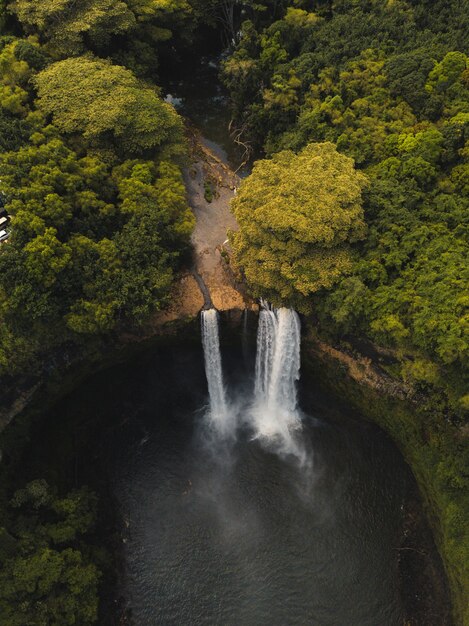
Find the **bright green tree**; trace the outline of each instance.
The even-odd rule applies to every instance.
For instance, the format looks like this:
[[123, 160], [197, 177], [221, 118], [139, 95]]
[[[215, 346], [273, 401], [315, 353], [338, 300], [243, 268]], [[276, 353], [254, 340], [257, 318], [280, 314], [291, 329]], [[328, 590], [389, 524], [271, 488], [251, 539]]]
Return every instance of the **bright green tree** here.
[[42, 626], [47, 624], [75, 625], [96, 623], [98, 610], [98, 586], [101, 574], [90, 556], [92, 552], [83, 540], [92, 529], [96, 520], [96, 496], [85, 488], [73, 491], [60, 498], [44, 480], [35, 480], [16, 492], [10, 503], [8, 514], [11, 521], [8, 528], [0, 528], [0, 624], [11, 626]]
[[87, 142], [95, 146], [119, 150], [123, 153], [141, 153], [158, 150], [166, 156], [173, 154], [181, 149], [182, 135], [182, 122], [173, 107], [160, 98], [156, 89], [142, 83], [127, 69], [104, 60], [87, 57], [78, 57], [56, 62], [38, 75], [36, 81], [39, 95], [38, 106], [53, 117], [54, 123], [63, 133], [82, 134]]
[[0, 372], [13, 372], [32, 364], [34, 354], [66, 339], [83, 340], [77, 336], [109, 332], [122, 323], [137, 323], [154, 310], [165, 306], [182, 254], [187, 248], [195, 219], [187, 204], [180, 168], [173, 163], [139, 160], [127, 161], [112, 169], [95, 156], [80, 157], [55, 136], [57, 131], [53, 126], [33, 135], [36, 144], [0, 156], [0, 176], [7, 209], [12, 216], [12, 233], [8, 244], [0, 248]]
[[71, 2], [67, 0], [16, 0], [11, 3], [11, 7], [27, 32], [39, 33], [45, 40], [49, 41], [51, 50], [58, 56], [80, 54], [86, 50], [86, 41], [97, 44], [101, 47], [107, 43], [111, 35], [125, 33], [135, 25], [135, 16], [123, 0], [81, 0], [77, 2]]
[[352, 259], [349, 244], [365, 237], [362, 204], [362, 191], [366, 184], [366, 177], [355, 170], [353, 160], [338, 153], [332, 143], [310, 144], [297, 155], [290, 151], [280, 152], [270, 160], [257, 161], [251, 175], [243, 184], [232, 206], [241, 230], [231, 235], [237, 262], [242, 269], [254, 295], [266, 297], [276, 304], [289, 303], [303, 310], [309, 309], [307, 297], [322, 288], [328, 289], [343, 275], [351, 271]]

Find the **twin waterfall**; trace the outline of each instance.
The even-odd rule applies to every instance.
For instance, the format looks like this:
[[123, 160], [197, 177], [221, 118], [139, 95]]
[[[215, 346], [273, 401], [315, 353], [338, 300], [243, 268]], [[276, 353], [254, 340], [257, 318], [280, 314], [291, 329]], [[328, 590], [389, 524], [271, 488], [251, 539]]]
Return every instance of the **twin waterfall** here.
[[[297, 395], [296, 384], [299, 379], [300, 371], [301, 328], [298, 314], [294, 310], [285, 308], [275, 309], [263, 302], [259, 318], [255, 372], [254, 395], [249, 404], [242, 407], [243, 422], [247, 423], [255, 439], [282, 454], [292, 454], [298, 457], [303, 455], [294, 434], [301, 428], [301, 417], [297, 408]], [[207, 417], [211, 426], [218, 436], [225, 438], [235, 434], [238, 424], [240, 409], [228, 401], [223, 378], [218, 329], [218, 313], [212, 309], [202, 312], [202, 334], [206, 372], [209, 394], [209, 406]]]
[[265, 305], [260, 312], [257, 342], [257, 349], [255, 375], [255, 399], [273, 410], [280, 407], [288, 413], [295, 413], [297, 405], [296, 383], [299, 379], [300, 367], [301, 328], [298, 314], [291, 309], [283, 308], [276, 310]]

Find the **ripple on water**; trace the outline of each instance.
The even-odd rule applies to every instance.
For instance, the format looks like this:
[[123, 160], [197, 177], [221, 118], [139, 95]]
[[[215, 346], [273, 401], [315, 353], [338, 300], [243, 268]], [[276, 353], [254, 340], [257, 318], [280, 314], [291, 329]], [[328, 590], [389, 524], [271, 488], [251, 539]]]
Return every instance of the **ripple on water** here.
[[314, 443], [314, 470], [306, 477], [297, 467], [261, 449], [256, 442], [239, 442], [231, 458], [215, 459], [193, 441], [190, 415], [181, 415], [168, 421], [168, 429], [152, 435], [138, 453], [127, 435], [120, 441], [120, 459], [113, 483], [124, 515], [129, 517], [129, 536], [126, 544], [127, 586], [135, 621], [140, 626], [166, 625], [277, 626], [313, 624], [319, 626], [393, 626], [401, 623], [394, 552], [402, 475], [393, 466], [396, 453], [379, 433], [366, 433], [373, 442], [324, 424], [304, 432]]

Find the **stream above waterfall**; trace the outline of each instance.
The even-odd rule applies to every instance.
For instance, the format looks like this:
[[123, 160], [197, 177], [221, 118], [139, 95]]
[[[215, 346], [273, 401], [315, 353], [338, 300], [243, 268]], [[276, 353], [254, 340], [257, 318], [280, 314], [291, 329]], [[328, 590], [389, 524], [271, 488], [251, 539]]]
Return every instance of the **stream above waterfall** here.
[[220, 64], [220, 58], [216, 56], [211, 56], [186, 62], [177, 66], [177, 72], [169, 72], [164, 81], [167, 101], [173, 104], [179, 112], [199, 130], [203, 137], [204, 142], [222, 161], [226, 163], [234, 170], [239, 169], [238, 173], [242, 178], [249, 173], [249, 165], [242, 165], [245, 157], [244, 148], [233, 141], [233, 136], [229, 130], [231, 116], [227, 92], [219, 80]]

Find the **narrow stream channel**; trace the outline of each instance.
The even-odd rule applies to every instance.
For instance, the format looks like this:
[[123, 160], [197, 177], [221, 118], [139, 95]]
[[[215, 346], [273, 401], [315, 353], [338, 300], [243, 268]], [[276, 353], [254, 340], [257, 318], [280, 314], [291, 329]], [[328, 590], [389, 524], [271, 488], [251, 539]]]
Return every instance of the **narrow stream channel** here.
[[189, 64], [178, 68], [177, 79], [169, 77], [165, 82], [166, 99], [174, 105], [178, 111], [200, 131], [207, 146], [234, 170], [239, 170], [238, 174], [242, 177], [249, 174], [249, 166], [241, 167], [244, 156], [244, 150], [235, 144], [229, 131], [230, 117], [228, 94], [220, 82], [219, 75], [219, 58], [202, 58], [196, 66]]

